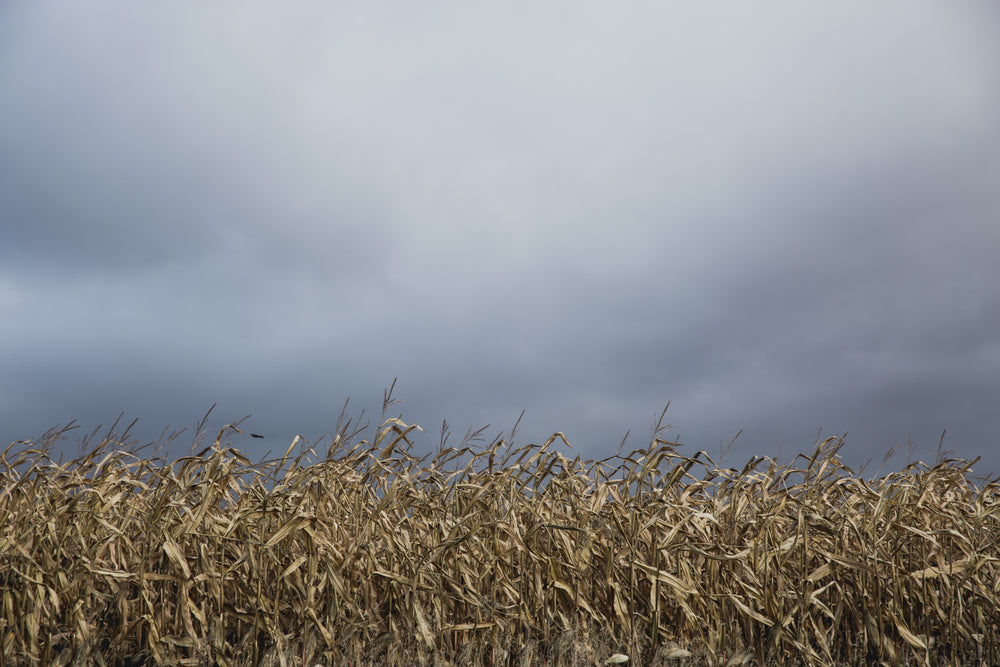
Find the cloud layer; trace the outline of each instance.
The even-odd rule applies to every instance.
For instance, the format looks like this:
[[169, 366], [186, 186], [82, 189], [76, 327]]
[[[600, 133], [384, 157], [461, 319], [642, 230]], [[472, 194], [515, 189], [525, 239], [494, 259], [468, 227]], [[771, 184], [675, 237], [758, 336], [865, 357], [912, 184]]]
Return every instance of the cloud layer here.
[[297, 432], [312, 440], [331, 430], [347, 395], [371, 411], [395, 376], [404, 416], [424, 424], [432, 447], [440, 422], [508, 430], [523, 408], [522, 438], [536, 441], [559, 429], [587, 456], [612, 454], [627, 428], [637, 447], [668, 400], [674, 437], [713, 454], [742, 429], [733, 457], [805, 451], [817, 436], [849, 432], [845, 456], [863, 462], [912, 437], [921, 459], [931, 457], [945, 428], [945, 446], [1000, 473], [1000, 222], [1000, 31], [991, 5], [843, 2], [835, 6], [703, 7], [562, 3], [481, 8], [462, 4], [278, 10], [262, 5], [143, 7], [108, 2], [100, 8], [25, 6], [0, 10], [0, 343], [0, 433], [8, 443], [76, 418], [87, 430], [125, 411], [151, 439], [165, 426], [190, 426], [215, 402], [221, 423], [253, 412], [250, 428], [267, 436], [264, 446], [282, 450]]

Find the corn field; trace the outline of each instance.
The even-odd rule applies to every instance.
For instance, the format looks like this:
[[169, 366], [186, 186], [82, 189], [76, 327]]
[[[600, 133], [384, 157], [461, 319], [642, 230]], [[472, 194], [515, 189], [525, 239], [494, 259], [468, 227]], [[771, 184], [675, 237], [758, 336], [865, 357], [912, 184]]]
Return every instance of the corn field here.
[[973, 482], [970, 462], [949, 458], [865, 480], [836, 455], [844, 441], [832, 437], [786, 465], [756, 457], [740, 469], [718, 467], [703, 451], [688, 457], [657, 428], [648, 447], [602, 460], [573, 458], [561, 432], [541, 444], [517, 446], [500, 436], [489, 444], [471, 439], [420, 458], [413, 454], [414, 425], [385, 416], [371, 435], [344, 422], [321, 452], [296, 438], [282, 458], [253, 463], [230, 442], [243, 432], [228, 425], [202, 450], [171, 461], [123, 445], [113, 434], [74, 461], [56, 462], [49, 455], [61, 432], [11, 445], [0, 458], [0, 665], [325, 665], [600, 665], [628, 658], [630, 665], [1000, 665], [1000, 486], [994, 481]]

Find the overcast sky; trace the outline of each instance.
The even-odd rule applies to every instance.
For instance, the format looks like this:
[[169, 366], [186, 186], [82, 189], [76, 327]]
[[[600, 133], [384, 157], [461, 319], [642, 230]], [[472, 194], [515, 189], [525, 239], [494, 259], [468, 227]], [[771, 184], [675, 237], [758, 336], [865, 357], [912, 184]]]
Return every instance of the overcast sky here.
[[669, 400], [669, 436], [713, 456], [742, 429], [726, 463], [737, 466], [756, 453], [789, 459], [825, 436], [848, 433], [842, 455], [855, 466], [911, 438], [917, 459], [932, 460], [943, 430], [945, 448], [967, 458], [982, 455], [978, 473], [1000, 473], [1000, 17], [995, 2], [841, 1], [835, 3], [465, 2], [305, 3], [4, 3], [0, 8], [0, 434], [5, 444], [76, 419], [76, 438], [124, 413], [141, 439], [155, 439], [165, 427], [188, 428], [171, 453], [187, 454], [190, 430], [214, 402], [213, 429], [251, 413], [246, 428], [266, 438], [234, 441], [253, 457], [285, 449], [296, 433], [313, 442], [333, 430], [344, 401], [377, 418], [384, 389], [398, 377], [394, 413], [425, 427], [418, 444], [430, 452], [446, 418], [457, 441], [469, 427], [489, 424], [488, 438], [510, 429], [523, 409], [520, 445], [561, 430], [585, 458], [613, 455], [626, 429], [633, 448], [648, 444], [651, 425]]

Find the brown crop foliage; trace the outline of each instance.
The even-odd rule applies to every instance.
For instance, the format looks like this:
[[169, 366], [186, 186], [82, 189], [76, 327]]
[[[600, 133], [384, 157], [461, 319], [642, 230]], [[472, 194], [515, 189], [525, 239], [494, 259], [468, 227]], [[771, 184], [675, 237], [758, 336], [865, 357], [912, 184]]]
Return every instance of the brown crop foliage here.
[[227, 441], [242, 431], [227, 425], [210, 446], [174, 461], [142, 456], [111, 433], [89, 453], [63, 464], [48, 455], [61, 430], [10, 446], [0, 458], [0, 665], [524, 665], [593, 665], [629, 657], [632, 665], [1000, 664], [1000, 505], [996, 480], [972, 481], [970, 462], [954, 459], [909, 464], [901, 471], [865, 480], [838, 459], [842, 439], [830, 438], [786, 465], [756, 457], [740, 469], [718, 467], [703, 451], [688, 457], [657, 428], [648, 447], [599, 461], [570, 458], [561, 432], [541, 444], [515, 446], [502, 437], [478, 446], [474, 436], [419, 459], [411, 452], [415, 426], [385, 415], [369, 440], [343, 420], [322, 456], [297, 437], [282, 459], [253, 463]]

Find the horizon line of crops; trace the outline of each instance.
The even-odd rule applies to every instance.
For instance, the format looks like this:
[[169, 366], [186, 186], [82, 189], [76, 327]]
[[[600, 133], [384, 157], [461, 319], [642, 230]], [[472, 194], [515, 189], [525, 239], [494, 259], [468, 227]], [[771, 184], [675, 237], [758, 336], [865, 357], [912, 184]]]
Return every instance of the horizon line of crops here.
[[174, 461], [141, 458], [111, 433], [89, 453], [61, 464], [48, 455], [60, 432], [9, 446], [0, 457], [0, 592], [0, 664], [359, 665], [594, 665], [619, 652], [638, 665], [666, 664], [683, 657], [705, 664], [997, 664], [1000, 660], [1000, 483], [971, 479], [972, 462], [943, 458], [931, 466], [918, 462], [876, 479], [862, 479], [836, 456], [844, 440], [830, 437], [786, 465], [755, 456], [742, 469], [720, 468], [703, 452], [683, 457], [658, 422], [648, 447], [599, 461], [567, 457], [561, 432], [542, 443], [515, 447], [501, 436], [482, 448], [467, 440], [420, 458], [411, 454], [414, 425], [384, 416], [370, 441], [343, 416], [325, 456], [295, 440], [281, 459], [253, 463], [225, 439], [241, 432], [236, 424], [223, 427], [212, 445]]

